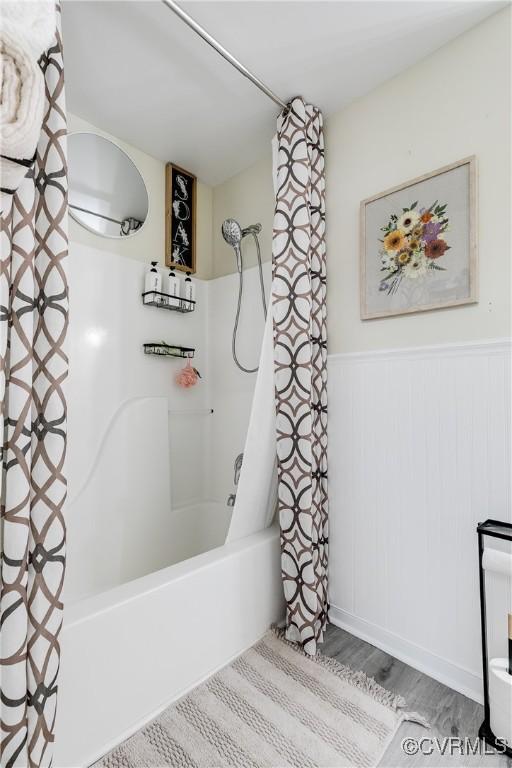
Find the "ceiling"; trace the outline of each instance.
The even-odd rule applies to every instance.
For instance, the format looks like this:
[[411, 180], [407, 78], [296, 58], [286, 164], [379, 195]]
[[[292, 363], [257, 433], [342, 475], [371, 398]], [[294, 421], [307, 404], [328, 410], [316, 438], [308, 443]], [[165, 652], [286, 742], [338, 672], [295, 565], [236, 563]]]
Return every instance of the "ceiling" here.
[[[68, 110], [152, 155], [186, 167], [207, 183], [215, 186], [251, 164], [265, 152], [274, 131], [278, 107], [214, 51], [158, 0], [130, 1], [63, 0], [63, 22]], [[182, 7], [285, 101], [300, 93], [329, 115], [429, 54], [504, 6], [504, 2], [445, 2], [441, 0], [400, 2], [383, 0], [326, 2], [322, 1], [213, 0], [181, 3]]]

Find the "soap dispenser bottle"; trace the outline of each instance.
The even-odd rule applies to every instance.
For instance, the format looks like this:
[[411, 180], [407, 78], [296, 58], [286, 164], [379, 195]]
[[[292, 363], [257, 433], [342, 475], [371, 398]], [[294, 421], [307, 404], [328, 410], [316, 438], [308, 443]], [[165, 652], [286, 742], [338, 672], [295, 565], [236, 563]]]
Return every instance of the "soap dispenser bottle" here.
[[185, 300], [184, 305], [187, 310], [191, 311], [195, 309], [195, 303], [196, 289], [195, 285], [192, 280], [189, 274], [184, 282], [184, 296]]
[[179, 277], [175, 273], [173, 269], [171, 269], [168, 274], [167, 281], [167, 288], [168, 300], [169, 306], [178, 307], [180, 306], [180, 292], [181, 294], [180, 285], [181, 282]]
[[[158, 262], [154, 261], [155, 262], [151, 262], [151, 267], [147, 270], [145, 278], [145, 293], [152, 292], [161, 292], [162, 284], [162, 279], [159, 271], [157, 267]], [[148, 297], [153, 300], [160, 297]]]

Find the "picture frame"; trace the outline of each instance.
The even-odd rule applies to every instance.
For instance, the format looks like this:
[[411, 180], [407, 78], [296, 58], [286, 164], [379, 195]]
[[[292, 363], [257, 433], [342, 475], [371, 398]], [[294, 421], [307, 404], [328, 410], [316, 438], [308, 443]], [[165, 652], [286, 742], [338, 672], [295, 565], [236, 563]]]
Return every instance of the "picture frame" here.
[[197, 179], [195, 175], [173, 163], [169, 162], [165, 167], [165, 264], [170, 268], [192, 274], [196, 272], [196, 215]]
[[360, 315], [362, 320], [409, 314], [476, 303], [478, 299], [477, 250], [477, 180], [476, 157], [471, 156], [410, 180], [360, 202]]

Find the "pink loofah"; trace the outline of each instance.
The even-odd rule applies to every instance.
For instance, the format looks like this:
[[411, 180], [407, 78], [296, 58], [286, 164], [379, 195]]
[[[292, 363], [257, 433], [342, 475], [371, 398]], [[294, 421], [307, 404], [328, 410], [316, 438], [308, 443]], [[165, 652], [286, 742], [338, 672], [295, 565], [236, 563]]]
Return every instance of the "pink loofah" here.
[[191, 366], [189, 358], [185, 367], [180, 370], [176, 376], [176, 381], [177, 385], [184, 388], [188, 388], [194, 386], [197, 382], [199, 377], [196, 369]]

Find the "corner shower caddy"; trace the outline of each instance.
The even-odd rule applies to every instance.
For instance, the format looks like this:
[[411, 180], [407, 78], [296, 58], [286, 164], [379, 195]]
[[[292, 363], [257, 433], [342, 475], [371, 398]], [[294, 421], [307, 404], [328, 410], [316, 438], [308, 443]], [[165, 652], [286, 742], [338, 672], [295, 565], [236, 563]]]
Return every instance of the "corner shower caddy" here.
[[151, 355], [166, 356], [176, 358], [193, 358], [195, 354], [195, 348], [190, 348], [177, 345], [170, 345], [164, 342], [152, 342], [143, 344], [144, 354]]
[[156, 291], [142, 292], [142, 300], [144, 305], [175, 311], [182, 313], [189, 313], [194, 311], [196, 307], [196, 300], [179, 298], [166, 293]]

